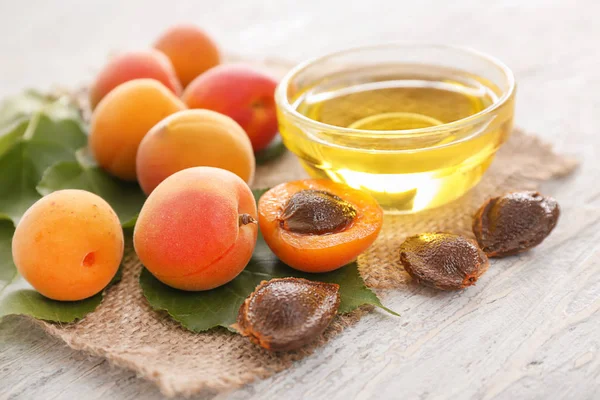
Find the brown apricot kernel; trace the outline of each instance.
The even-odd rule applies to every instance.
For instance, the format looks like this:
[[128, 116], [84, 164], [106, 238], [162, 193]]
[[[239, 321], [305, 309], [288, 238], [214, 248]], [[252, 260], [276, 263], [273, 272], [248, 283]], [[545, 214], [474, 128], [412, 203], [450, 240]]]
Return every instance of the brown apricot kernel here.
[[485, 254], [479, 247], [475, 241], [458, 235], [447, 233], [423, 233], [407, 238], [402, 244], [400, 250], [400, 259], [406, 271], [417, 281], [423, 285], [443, 290], [457, 290], [473, 285], [489, 267], [489, 262]]
[[343, 230], [348, 227], [357, 215], [357, 211], [353, 205], [338, 196], [323, 190], [306, 189], [293, 194], [288, 201], [280, 218], [281, 224], [284, 229], [295, 233], [320, 235], [338, 232]]
[[526, 251], [540, 244], [550, 233], [556, 225], [560, 214], [560, 209], [556, 200], [550, 197], [546, 197], [537, 192], [531, 191], [524, 191], [510, 193], [490, 199], [484, 203], [475, 215], [472, 229], [479, 244], [488, 257], [505, 257]]
[[275, 351], [285, 351], [297, 349], [311, 342], [325, 330], [336, 314], [340, 303], [339, 285], [329, 283], [317, 282], [299, 278], [281, 278], [261, 282], [250, 296], [244, 301], [239, 310], [236, 329], [244, 336], [248, 337], [254, 343], [268, 350]]

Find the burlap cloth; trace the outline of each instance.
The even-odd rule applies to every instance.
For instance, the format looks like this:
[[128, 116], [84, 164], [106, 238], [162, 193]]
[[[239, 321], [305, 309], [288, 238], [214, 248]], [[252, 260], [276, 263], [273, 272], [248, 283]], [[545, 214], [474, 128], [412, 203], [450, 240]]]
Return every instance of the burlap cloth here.
[[[47, 332], [62, 339], [69, 347], [107, 358], [112, 364], [133, 370], [140, 376], [156, 383], [165, 396], [190, 395], [203, 391], [219, 391], [241, 386], [259, 378], [264, 378], [291, 366], [293, 362], [310, 354], [330, 338], [357, 321], [369, 309], [360, 309], [350, 314], [337, 317], [322, 337], [302, 351], [280, 354], [272, 354], [259, 348], [240, 336], [219, 328], [203, 333], [193, 333], [183, 328], [164, 313], [152, 310], [142, 295], [138, 282], [141, 265], [131, 250], [126, 256], [122, 281], [109, 289], [101, 305], [81, 321], [66, 325], [38, 322]], [[383, 288], [405, 290], [411, 279], [399, 264], [398, 247], [406, 236], [424, 231], [445, 230], [471, 236], [471, 216], [485, 198], [511, 190], [536, 188], [541, 182], [566, 175], [574, 169], [575, 162], [554, 153], [550, 146], [533, 136], [517, 130], [501, 150], [480, 184], [460, 199], [446, 206], [412, 215], [386, 216], [382, 232], [373, 246], [359, 258], [359, 269], [367, 285], [376, 289]], [[293, 155], [288, 153], [281, 158], [258, 169], [254, 187], [266, 187], [307, 176]]]

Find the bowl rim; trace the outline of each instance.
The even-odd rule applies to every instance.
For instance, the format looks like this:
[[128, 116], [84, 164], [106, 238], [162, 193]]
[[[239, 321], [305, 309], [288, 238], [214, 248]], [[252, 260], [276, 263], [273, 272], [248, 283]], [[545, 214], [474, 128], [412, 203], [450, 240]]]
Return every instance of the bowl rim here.
[[[513, 97], [516, 87], [514, 73], [507, 65], [495, 57], [466, 46], [447, 45], [423, 42], [395, 42], [352, 47], [337, 51], [321, 56], [311, 58], [293, 67], [280, 81], [275, 92], [275, 100], [278, 107], [285, 113], [304, 125], [308, 125], [313, 128], [326, 131], [328, 135], [340, 136], [375, 137], [385, 140], [392, 139], [412, 139], [417, 136], [420, 138], [440, 134], [467, 127], [481, 120], [503, 106]], [[430, 127], [404, 130], [393, 130], [385, 131], [357, 129], [337, 126], [314, 120], [300, 113], [292, 107], [287, 95], [287, 91], [292, 78], [302, 71], [311, 66], [328, 59], [359, 51], [385, 49], [409, 48], [429, 48], [455, 51], [477, 57], [490, 63], [501, 70], [507, 80], [509, 87], [496, 101], [484, 109], [470, 116], [454, 121]]]

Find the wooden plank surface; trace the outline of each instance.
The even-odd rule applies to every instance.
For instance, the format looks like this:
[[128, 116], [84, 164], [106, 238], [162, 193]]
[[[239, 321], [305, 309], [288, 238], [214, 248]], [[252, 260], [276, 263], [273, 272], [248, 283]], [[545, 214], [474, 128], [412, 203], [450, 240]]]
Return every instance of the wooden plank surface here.
[[[0, 1], [0, 97], [27, 87], [45, 88], [57, 83], [73, 86], [88, 79], [113, 49], [145, 47], [164, 27], [179, 21], [192, 21], [212, 32], [226, 51], [254, 57], [272, 56], [297, 61], [349, 46], [394, 40], [411, 40], [466, 45], [498, 56], [513, 68], [519, 81], [517, 123], [553, 143], [560, 151], [577, 157], [583, 165], [574, 176], [544, 186], [544, 191], [557, 197], [564, 211], [560, 225], [542, 248], [520, 257], [525, 263], [516, 270], [511, 259], [495, 262], [483, 284], [462, 294], [436, 294], [416, 288], [411, 293], [383, 292], [386, 303], [403, 314], [400, 320], [375, 312], [288, 371], [216, 398], [249, 399], [385, 399], [390, 398], [451, 399], [599, 399], [600, 395], [600, 167], [600, 56], [598, 50], [600, 39], [600, 3], [595, 0], [509, 0], [490, 2], [476, 0], [366, 1], [333, 0], [275, 1], [196, 0], [187, 2], [135, 1]], [[133, 373], [110, 367], [104, 360], [73, 352], [23, 319], [9, 318], [0, 324], [0, 399], [161, 399], [153, 385], [137, 379]]]

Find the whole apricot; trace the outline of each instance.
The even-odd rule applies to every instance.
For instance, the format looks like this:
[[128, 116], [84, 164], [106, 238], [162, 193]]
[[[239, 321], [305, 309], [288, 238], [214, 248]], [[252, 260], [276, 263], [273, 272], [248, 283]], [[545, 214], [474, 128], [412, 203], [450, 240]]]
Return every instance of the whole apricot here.
[[213, 40], [202, 30], [195, 25], [183, 24], [171, 27], [158, 38], [154, 45], [155, 48], [161, 51], [168, 56], [171, 61], [180, 80], [184, 87], [201, 74], [211, 68], [219, 64], [220, 60], [219, 50]]
[[132, 51], [119, 54], [110, 59], [97, 75], [95, 80], [90, 87], [89, 94], [89, 99], [92, 109], [111, 91], [122, 83], [135, 79], [149, 78], [159, 81], [177, 96], [181, 95], [182, 88], [172, 64], [168, 57], [164, 54], [154, 49]]
[[229, 117], [209, 110], [186, 110], [174, 114], [161, 121], [151, 129], [141, 142], [137, 157], [137, 174], [140, 185], [146, 194], [150, 194], [158, 184], [173, 174], [187, 168], [201, 166], [208, 166], [221, 168], [231, 171], [248, 183], [252, 180], [255, 169], [255, 160], [250, 141], [241, 127]]
[[195, 167], [178, 172], [165, 180], [150, 194], [140, 213], [134, 232], [134, 245], [138, 256], [146, 268], [160, 281], [174, 288], [191, 291], [208, 290], [222, 285], [234, 279], [245, 267], [250, 259], [257, 240], [256, 205], [252, 192], [243, 180], [231, 172], [222, 169], [207, 167]]
[[138, 79], [121, 84], [107, 95], [93, 112], [91, 120], [89, 142], [90, 149], [99, 165], [116, 177], [126, 180], [136, 180], [136, 156], [139, 145], [143, 138], [153, 126], [166, 117], [187, 107], [160, 82], [150, 79]]
[[240, 124], [250, 138], [254, 151], [262, 150], [269, 144], [278, 132], [278, 127], [274, 94], [277, 83], [272, 77], [246, 66], [240, 65], [220, 65], [208, 71], [194, 80], [184, 91], [182, 98], [189, 108], [200, 108], [212, 110], [227, 115]]
[[118, 269], [123, 256], [124, 246], [124, 237], [118, 217], [108, 203], [95, 194], [81, 190], [62, 190], [51, 193], [39, 200], [26, 211], [16, 228], [12, 242], [12, 251], [13, 259], [18, 271], [39, 293], [53, 300], [70, 301], [81, 300], [97, 294], [111, 281]]

